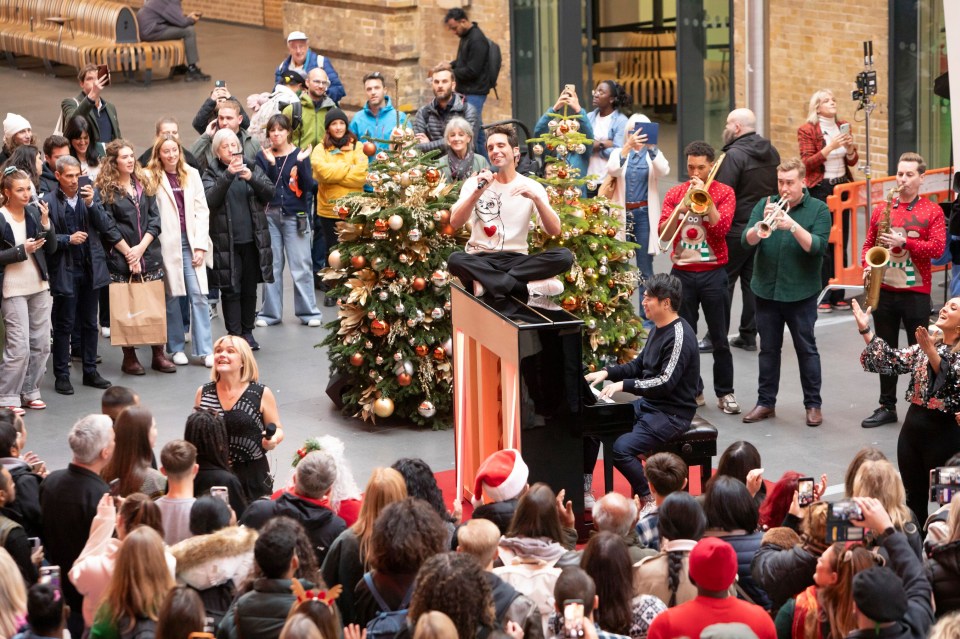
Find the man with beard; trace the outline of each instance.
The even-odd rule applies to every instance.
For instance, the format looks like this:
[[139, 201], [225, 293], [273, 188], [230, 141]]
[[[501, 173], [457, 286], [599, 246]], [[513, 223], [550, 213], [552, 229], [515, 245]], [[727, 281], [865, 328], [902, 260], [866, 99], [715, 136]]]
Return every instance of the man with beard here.
[[42, 148], [44, 157], [44, 162], [39, 180], [40, 186], [38, 190], [41, 196], [46, 193], [54, 192], [60, 186], [56, 176], [56, 162], [59, 157], [66, 155], [70, 155], [70, 144], [68, 140], [61, 135], [52, 135], [44, 140]]
[[[349, 128], [359, 140], [365, 142], [371, 139], [384, 140], [389, 139], [392, 131], [398, 122], [396, 110], [389, 97], [385, 92], [384, 77], [381, 72], [377, 71], [365, 75], [363, 79], [364, 88], [367, 98], [365, 105], [354, 117]], [[407, 114], [400, 112], [399, 125], [404, 126], [407, 121]], [[377, 142], [378, 150], [387, 150], [390, 145], [384, 142]]]
[[290, 138], [290, 142], [302, 150], [307, 150], [321, 143], [326, 133], [325, 124], [325, 118], [328, 111], [336, 105], [334, 101], [328, 94], [328, 89], [331, 85], [328, 74], [320, 67], [310, 70], [307, 76], [306, 91], [300, 91], [301, 121], [300, 127], [296, 127], [293, 104], [287, 105], [282, 111], [295, 126]]
[[419, 143], [416, 147], [422, 152], [444, 149], [444, 133], [447, 122], [454, 117], [459, 116], [464, 118], [471, 124], [476, 138], [479, 131], [480, 119], [475, 108], [467, 102], [465, 96], [456, 92], [456, 83], [451, 65], [447, 63], [441, 63], [432, 69], [430, 76], [435, 99], [418, 110], [413, 127]]

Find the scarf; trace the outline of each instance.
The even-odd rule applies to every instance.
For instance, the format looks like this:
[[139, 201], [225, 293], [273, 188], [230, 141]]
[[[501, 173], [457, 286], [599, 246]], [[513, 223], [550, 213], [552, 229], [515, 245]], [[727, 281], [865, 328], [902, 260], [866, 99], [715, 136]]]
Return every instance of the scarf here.
[[334, 147], [342, 151], [344, 146], [350, 143], [351, 140], [349, 132], [346, 132], [341, 138], [336, 138], [328, 134], [329, 139], [333, 147]]
[[447, 155], [452, 181], [459, 181], [464, 180], [472, 174], [473, 163], [474, 159], [474, 153], [472, 149], [468, 149], [466, 154], [463, 159], [458, 158], [455, 153], [449, 152]]

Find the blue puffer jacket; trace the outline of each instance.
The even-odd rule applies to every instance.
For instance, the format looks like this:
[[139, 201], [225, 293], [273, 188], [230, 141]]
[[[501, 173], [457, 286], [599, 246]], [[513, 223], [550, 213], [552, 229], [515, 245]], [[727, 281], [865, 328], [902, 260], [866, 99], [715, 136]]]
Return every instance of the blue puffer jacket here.
[[[754, 556], [760, 547], [763, 535], [759, 530], [749, 534], [723, 534], [718, 536], [731, 545], [736, 550], [738, 565], [738, 582], [740, 587], [753, 602], [768, 611], [771, 607], [771, 599], [764, 590], [754, 579], [751, 572], [751, 567]], [[738, 591], [738, 597], [742, 599], [742, 595]]]
[[[393, 128], [397, 126], [397, 112], [389, 96], [384, 96], [384, 104], [375, 116], [365, 103], [363, 109], [356, 113], [348, 128], [363, 142], [371, 139], [377, 139], [382, 140], [389, 139]], [[399, 121], [401, 127], [407, 122], [407, 115], [401, 111]], [[378, 150], [387, 150], [389, 144], [382, 142], [377, 143]], [[371, 161], [375, 160], [371, 156]]]

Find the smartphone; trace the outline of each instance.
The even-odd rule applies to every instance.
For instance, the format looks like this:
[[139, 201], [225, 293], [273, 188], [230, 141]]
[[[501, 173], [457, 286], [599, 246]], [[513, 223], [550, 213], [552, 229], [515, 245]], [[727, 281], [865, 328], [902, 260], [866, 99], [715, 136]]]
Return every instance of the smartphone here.
[[583, 601], [578, 599], [573, 599], [564, 601], [563, 632], [563, 636], [569, 639], [578, 639], [584, 636], [583, 626], [584, 608]]
[[815, 482], [813, 477], [803, 477], [798, 479], [798, 502], [801, 507], [805, 507], [814, 502], [814, 488]]
[[210, 489], [210, 493], [212, 497], [219, 499], [229, 506], [229, 494], [228, 487], [222, 486], [212, 486]]
[[960, 492], [960, 467], [938, 467], [930, 470], [930, 493], [929, 500], [938, 504], [943, 505], [950, 503], [954, 495]]
[[61, 590], [61, 577], [60, 566], [41, 566], [39, 570], [39, 583], [48, 584], [57, 590]]
[[839, 126], [839, 130], [841, 135], [846, 135], [850, 133], [851, 127], [849, 123], [844, 123]]
[[572, 95], [576, 95], [576, 89], [574, 84], [565, 84], [563, 89], [563, 93], [568, 93]]
[[97, 66], [97, 72], [98, 78], [106, 78], [105, 85], [103, 86], [108, 86], [111, 84], [111, 80], [110, 73], [108, 65], [103, 64]]
[[861, 541], [864, 536], [864, 529], [853, 525], [851, 521], [861, 521], [863, 517], [860, 507], [853, 500], [844, 500], [830, 503], [828, 507], [826, 541], [832, 543], [839, 541]]
[[243, 152], [241, 150], [240, 152], [236, 152], [232, 153], [233, 158], [234, 157], [243, 156]]
[[31, 546], [31, 551], [34, 552], [41, 546], [41, 541], [39, 537], [29, 537], [28, 540]]
[[78, 188], [82, 188], [86, 186], [92, 186], [92, 179], [87, 175], [80, 175], [78, 179]]
[[226, 86], [226, 82], [223, 80], [218, 80], [216, 81], [215, 82], [215, 88], [223, 88]]

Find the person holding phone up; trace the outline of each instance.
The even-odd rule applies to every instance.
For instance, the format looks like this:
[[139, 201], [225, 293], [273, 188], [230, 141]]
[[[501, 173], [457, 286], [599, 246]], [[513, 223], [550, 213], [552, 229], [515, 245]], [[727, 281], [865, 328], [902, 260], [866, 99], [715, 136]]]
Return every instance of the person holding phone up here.
[[[579, 132], [589, 139], [593, 139], [593, 129], [589, 117], [574, 118], [574, 116], [585, 116], [577, 95], [575, 86], [571, 84], [566, 84], [554, 105], [539, 118], [534, 130], [534, 137], [540, 137], [549, 131], [549, 122], [557, 117], [550, 114], [566, 114], [568, 118], [576, 119], [579, 124]], [[564, 158], [570, 167], [577, 169], [577, 176], [584, 178], [588, 175], [588, 169], [593, 147], [589, 146], [581, 153], [575, 153], [571, 148]]]
[[[814, 93], [810, 100], [807, 120], [798, 130], [799, 153], [806, 170], [805, 184], [811, 196], [824, 202], [831, 195], [836, 185], [851, 182], [853, 178], [850, 168], [856, 166], [859, 160], [857, 146], [853, 139], [849, 122], [837, 118], [837, 105], [835, 97], [829, 90], [824, 89]], [[817, 308], [819, 312], [830, 312], [834, 309], [849, 310], [850, 306], [843, 298], [843, 290], [837, 290], [830, 293]], [[826, 286], [834, 272], [833, 255], [834, 249], [831, 243], [825, 253], [822, 268], [822, 285]], [[849, 232], [849, 213], [845, 213], [843, 221], [844, 250]]]
[[50, 313], [52, 302], [50, 295], [46, 257], [58, 250], [48, 213], [50, 209], [45, 202], [31, 203], [31, 182], [28, 175], [15, 167], [7, 167], [0, 178], [0, 288], [2, 295], [0, 306], [6, 332], [2, 363], [0, 367], [0, 404], [20, 415], [24, 414], [23, 408], [44, 409], [46, 405], [40, 397], [39, 382], [43, 375], [50, 350]]

